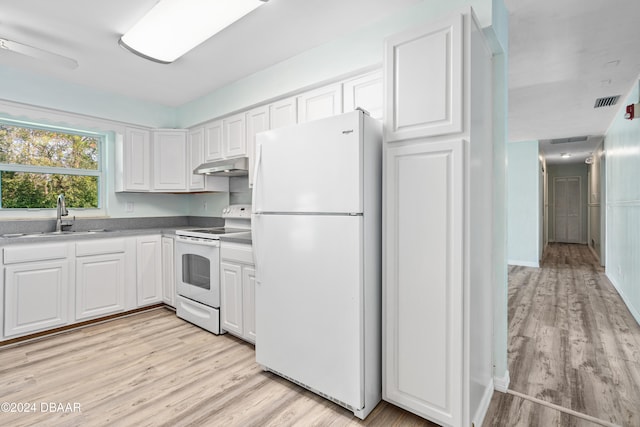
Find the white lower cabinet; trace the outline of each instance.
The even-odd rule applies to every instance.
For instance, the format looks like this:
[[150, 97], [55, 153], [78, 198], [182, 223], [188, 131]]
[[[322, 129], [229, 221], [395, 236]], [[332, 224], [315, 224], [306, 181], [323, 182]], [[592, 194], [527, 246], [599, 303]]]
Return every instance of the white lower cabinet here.
[[162, 302], [163, 297], [162, 278], [162, 256], [161, 235], [139, 236], [136, 241], [136, 269], [137, 305], [142, 306]]
[[5, 278], [4, 335], [8, 338], [57, 327], [65, 325], [68, 321], [68, 298], [69, 264], [66, 258], [57, 260], [38, 262], [29, 262], [5, 267]]
[[221, 328], [230, 333], [255, 344], [255, 271], [253, 263], [253, 255], [251, 246], [246, 244], [222, 242], [221, 247], [220, 281], [221, 291]]
[[126, 307], [126, 266], [125, 262], [126, 246], [124, 239], [94, 239], [96, 240], [77, 241], [76, 246], [76, 258], [75, 263], [76, 267], [75, 308], [75, 320], [84, 320], [125, 311]]
[[170, 237], [162, 237], [161, 241], [162, 243], [162, 299], [164, 303], [172, 307], [176, 308], [176, 288], [175, 271], [174, 248], [174, 239]]

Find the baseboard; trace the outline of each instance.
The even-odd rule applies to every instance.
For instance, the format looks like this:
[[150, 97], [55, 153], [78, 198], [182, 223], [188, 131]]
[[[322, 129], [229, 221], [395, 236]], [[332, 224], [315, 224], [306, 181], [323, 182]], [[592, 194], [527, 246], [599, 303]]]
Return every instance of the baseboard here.
[[495, 375], [493, 379], [494, 389], [497, 391], [504, 393], [506, 393], [508, 389], [510, 381], [510, 377], [508, 369], [502, 377], [495, 377]]
[[618, 293], [628, 309], [638, 324], [640, 325], [640, 313], [631, 304], [629, 300], [621, 288], [616, 282], [609, 274], [605, 272], [605, 274], [608, 279], [614, 287]]
[[481, 400], [472, 420], [472, 425], [478, 426], [482, 426], [485, 417], [489, 408], [493, 394], [494, 388], [493, 379], [487, 385], [484, 392]]
[[524, 261], [516, 260], [508, 260], [508, 265], [522, 266], [529, 267], [539, 268], [539, 262]]

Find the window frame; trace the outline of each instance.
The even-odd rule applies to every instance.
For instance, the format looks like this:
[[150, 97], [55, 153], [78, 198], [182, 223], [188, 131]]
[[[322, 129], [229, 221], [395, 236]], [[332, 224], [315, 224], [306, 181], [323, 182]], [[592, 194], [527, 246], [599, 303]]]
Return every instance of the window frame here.
[[[74, 128], [69, 128], [57, 126], [52, 126], [10, 119], [2, 117], [0, 120], [1, 125], [54, 132], [89, 137], [97, 139], [97, 169], [85, 169], [69, 168], [49, 166], [41, 166], [25, 165], [13, 163], [6, 163], [0, 162], [0, 172], [16, 172], [42, 174], [55, 174], [81, 176], [93, 176], [97, 177], [98, 183], [97, 187], [98, 195], [98, 206], [89, 208], [69, 207], [67, 208], [77, 211], [88, 211], [92, 213], [104, 212], [105, 192], [105, 166], [104, 164], [106, 144], [106, 137], [105, 133], [79, 130]], [[55, 208], [5, 208], [2, 204], [1, 187], [2, 183], [0, 179], [0, 213], [5, 212], [34, 211], [49, 211], [57, 209]]]

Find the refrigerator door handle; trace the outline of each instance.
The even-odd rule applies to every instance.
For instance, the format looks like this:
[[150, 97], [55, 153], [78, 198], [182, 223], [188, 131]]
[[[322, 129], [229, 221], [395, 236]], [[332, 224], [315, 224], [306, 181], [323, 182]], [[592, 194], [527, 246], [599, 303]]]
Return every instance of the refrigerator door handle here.
[[257, 205], [260, 186], [260, 175], [262, 159], [262, 143], [257, 146], [256, 160], [254, 172], [254, 179], [252, 195], [252, 207], [253, 211], [252, 216], [252, 228], [251, 226], [252, 243], [254, 254], [254, 266], [256, 273], [256, 284], [260, 283], [258, 279], [258, 259], [260, 258], [259, 254], [260, 246], [258, 240], [258, 231], [260, 220], [260, 212]]

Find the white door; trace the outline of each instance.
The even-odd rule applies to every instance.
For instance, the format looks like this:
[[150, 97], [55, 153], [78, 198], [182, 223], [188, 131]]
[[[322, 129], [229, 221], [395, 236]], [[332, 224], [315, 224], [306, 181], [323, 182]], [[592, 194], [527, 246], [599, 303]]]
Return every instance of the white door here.
[[58, 260], [45, 262], [25, 263], [5, 267], [5, 282], [4, 331], [5, 338], [64, 325], [68, 322], [68, 309], [69, 265], [67, 260]]
[[221, 302], [220, 306], [221, 318], [221, 328], [227, 331], [239, 335], [243, 335], [243, 300], [242, 277], [242, 267], [238, 264], [224, 262], [220, 262], [220, 282]]
[[257, 163], [254, 187], [254, 212], [358, 213], [363, 211], [362, 189], [362, 144], [360, 128], [362, 124], [361, 112], [357, 111], [338, 116], [285, 128], [263, 132], [257, 136]]
[[464, 168], [465, 155], [464, 140], [443, 142], [429, 142], [387, 148], [385, 152], [385, 169], [387, 176], [384, 189], [386, 197], [385, 209], [386, 219], [384, 256], [386, 268], [383, 287], [383, 399], [444, 425], [461, 425], [462, 408], [463, 354], [463, 328], [464, 216]]
[[153, 135], [153, 157], [154, 161], [153, 172], [154, 190], [186, 190], [187, 184], [187, 175], [186, 171], [187, 161], [186, 135], [185, 131], [180, 130], [167, 130], [165, 131], [156, 131]]
[[125, 253], [120, 253], [80, 257], [76, 258], [76, 320], [81, 320], [93, 317], [124, 311], [125, 307]]
[[254, 267], [243, 267], [242, 271], [243, 277], [243, 307], [244, 337], [251, 342], [255, 343], [256, 335], [255, 304], [255, 279], [256, 273]]
[[169, 237], [162, 237], [162, 272], [163, 294], [163, 302], [173, 307], [176, 307], [175, 300], [176, 291], [175, 284], [175, 272], [174, 249], [174, 239]]
[[132, 128], [126, 128], [124, 140], [124, 152], [123, 156], [124, 166], [124, 189], [130, 191], [147, 191], [151, 190], [151, 166], [150, 133], [148, 130]]
[[247, 135], [246, 139], [247, 145], [247, 152], [249, 160], [248, 183], [249, 187], [253, 187], [253, 179], [255, 164], [255, 136], [259, 133], [269, 129], [269, 109], [266, 105], [252, 110], [247, 113], [246, 121]]
[[137, 302], [138, 306], [161, 302], [162, 300], [162, 259], [161, 236], [149, 236], [139, 237], [136, 239], [137, 281]]
[[204, 157], [204, 134], [205, 136], [204, 127], [189, 131], [188, 140], [188, 147], [187, 147], [189, 162], [187, 173], [188, 179], [187, 181], [188, 185], [188, 190], [192, 191], [195, 190], [204, 190], [205, 186], [205, 176], [201, 174], [194, 174], [193, 170], [201, 164], [203, 163]]
[[463, 101], [463, 15], [459, 14], [438, 22], [433, 22], [416, 29], [407, 31], [390, 37], [385, 41], [384, 56], [384, 64], [387, 81], [394, 83], [385, 85], [385, 110], [384, 114], [386, 142], [426, 136], [440, 135], [462, 131]]
[[297, 117], [297, 99], [294, 97], [278, 101], [269, 105], [269, 129], [275, 129], [296, 124], [298, 122]]
[[223, 139], [223, 157], [228, 158], [246, 156], [246, 138], [245, 113], [242, 113], [223, 119], [223, 128], [224, 132]]
[[204, 156], [206, 162], [209, 162], [221, 159], [223, 156], [223, 120], [219, 120], [205, 124], [205, 149]]
[[328, 117], [340, 114], [342, 109], [342, 92], [340, 83], [323, 87], [304, 93], [298, 97], [298, 119], [299, 123], [303, 123]]
[[352, 111], [358, 107], [365, 109], [373, 119], [382, 119], [383, 115], [383, 86], [382, 71], [378, 71], [343, 82], [344, 100], [343, 112], [347, 112]]
[[555, 213], [554, 217], [555, 237], [555, 242], [574, 243], [582, 243], [581, 187], [581, 177], [556, 177], [554, 180], [554, 205]]
[[362, 217], [323, 215], [255, 215], [253, 227], [255, 233], [254, 252], [256, 259], [256, 362], [356, 408], [363, 407], [363, 306], [361, 301], [363, 281], [362, 270]]

